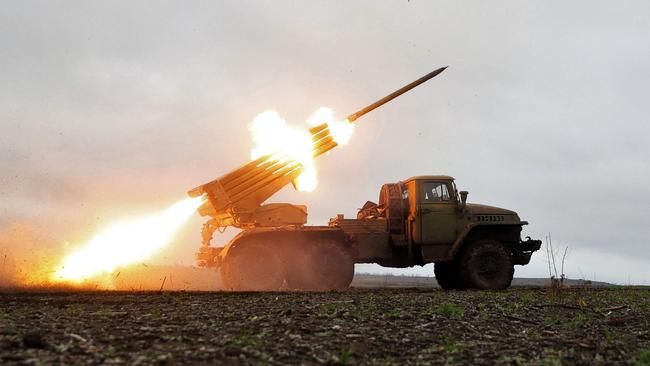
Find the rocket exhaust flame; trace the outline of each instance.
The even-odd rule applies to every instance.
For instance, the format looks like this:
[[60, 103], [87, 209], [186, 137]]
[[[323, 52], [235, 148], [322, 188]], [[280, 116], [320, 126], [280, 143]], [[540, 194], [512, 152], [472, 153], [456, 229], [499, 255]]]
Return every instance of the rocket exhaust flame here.
[[205, 200], [203, 196], [181, 200], [160, 213], [150, 215], [114, 223], [98, 234], [88, 243], [64, 258], [51, 279], [54, 282], [67, 282], [78, 283], [104, 273], [109, 273], [121, 266], [137, 263], [145, 260], [167, 245], [181, 226]]
[[255, 160], [266, 155], [270, 155], [269, 161], [282, 163], [288, 161], [293, 161], [299, 163], [303, 171], [296, 179], [296, 188], [301, 191], [312, 192], [317, 186], [318, 182], [314, 158], [318, 152], [313, 143], [325, 144], [333, 140], [336, 144], [343, 145], [348, 143], [354, 130], [354, 125], [346, 121], [335, 121], [332, 110], [321, 106], [307, 121], [310, 125], [315, 127], [321, 124], [327, 124], [327, 130], [317, 135], [321, 140], [314, 142], [314, 136], [309, 131], [300, 129], [287, 125], [286, 121], [275, 111], [271, 110], [263, 112], [254, 118], [248, 129], [252, 132], [252, 138], [256, 146], [251, 152], [251, 159]]

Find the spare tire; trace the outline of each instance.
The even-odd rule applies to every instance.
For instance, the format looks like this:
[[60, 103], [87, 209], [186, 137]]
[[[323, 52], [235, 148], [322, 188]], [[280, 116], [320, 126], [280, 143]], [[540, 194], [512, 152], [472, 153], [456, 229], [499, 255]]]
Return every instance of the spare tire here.
[[403, 195], [405, 188], [403, 183], [395, 183], [385, 184], [381, 187], [379, 199], [379, 203], [384, 209], [384, 214], [387, 222], [389, 233], [393, 235], [403, 235], [405, 232], [405, 223], [408, 212], [408, 202]]

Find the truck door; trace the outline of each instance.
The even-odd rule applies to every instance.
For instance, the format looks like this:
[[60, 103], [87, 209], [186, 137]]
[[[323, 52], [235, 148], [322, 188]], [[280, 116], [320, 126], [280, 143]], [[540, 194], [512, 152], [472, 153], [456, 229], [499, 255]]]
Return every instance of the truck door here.
[[420, 189], [419, 205], [420, 235], [422, 244], [448, 244], [454, 241], [456, 237], [456, 221], [457, 212], [455, 199], [450, 192], [454, 192], [448, 181], [422, 181]]

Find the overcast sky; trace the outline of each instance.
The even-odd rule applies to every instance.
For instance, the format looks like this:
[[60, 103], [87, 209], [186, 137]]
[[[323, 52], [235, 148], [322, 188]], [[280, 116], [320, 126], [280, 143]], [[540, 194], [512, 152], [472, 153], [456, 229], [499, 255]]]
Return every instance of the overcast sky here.
[[[320, 187], [311, 194], [286, 189], [273, 200], [308, 204], [311, 224], [323, 224], [337, 212], [352, 216], [366, 200], [377, 200], [379, 186], [415, 175], [446, 174], [456, 177], [458, 187], [469, 191], [469, 201], [513, 209], [531, 223], [523, 233], [539, 239], [551, 231], [556, 245], [570, 247], [566, 265], [569, 276], [625, 283], [650, 284], [650, 168], [650, 102], [650, 5], [646, 2], [553, 1], [537, 2], [374, 1], [349, 2], [315, 1], [97, 2], [3, 1], [0, 10], [0, 236], [6, 246], [34, 250], [58, 249], [86, 241], [97, 229], [120, 217], [159, 210], [184, 197], [187, 190], [221, 175], [247, 161], [252, 144], [247, 126], [259, 112], [273, 108], [293, 124], [300, 125], [320, 106], [331, 106], [340, 118], [442, 65], [450, 68], [435, 79], [361, 119], [350, 143], [318, 161]], [[201, 217], [195, 215], [160, 261], [191, 264], [200, 240]], [[516, 276], [537, 277], [548, 274], [545, 253], [539, 251], [528, 267], [517, 267]], [[429, 266], [406, 273], [433, 274]], [[377, 266], [361, 266], [362, 271], [387, 271]]]

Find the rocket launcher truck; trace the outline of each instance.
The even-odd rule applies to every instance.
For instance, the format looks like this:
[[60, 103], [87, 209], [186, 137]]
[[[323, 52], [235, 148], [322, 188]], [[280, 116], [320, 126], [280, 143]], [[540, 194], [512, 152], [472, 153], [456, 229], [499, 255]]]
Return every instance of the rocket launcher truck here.
[[[453, 177], [441, 175], [429, 175], [412, 177], [396, 183], [385, 184], [381, 187], [378, 202], [366, 202], [353, 220], [340, 214], [330, 220], [327, 226], [307, 226], [307, 206], [284, 203], [263, 203], [297, 178], [304, 169], [300, 163], [278, 154], [269, 154], [254, 160], [214, 180], [188, 191], [190, 197], [206, 196], [206, 201], [198, 210], [200, 215], [209, 217], [202, 230], [203, 242], [197, 254], [198, 265], [218, 269], [226, 289], [259, 291], [285, 289], [306, 290], [346, 289], [352, 281], [355, 263], [376, 263], [382, 266], [399, 268], [434, 263], [435, 278], [443, 289], [477, 288], [482, 289], [503, 289], [511, 284], [515, 266], [528, 264], [533, 252], [539, 250], [542, 241], [521, 238], [522, 226], [529, 224], [520, 219], [516, 212], [492, 206], [467, 203], [468, 191], [457, 191]], [[444, 67], [428, 74], [347, 117], [348, 123], [354, 123], [358, 118], [440, 74]], [[337, 146], [326, 123], [311, 128], [314, 158], [323, 154]], [[240, 232], [223, 247], [212, 247], [210, 243], [214, 232], [228, 227], [240, 228]]]

